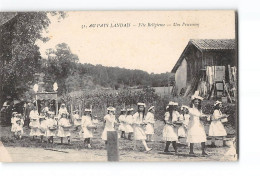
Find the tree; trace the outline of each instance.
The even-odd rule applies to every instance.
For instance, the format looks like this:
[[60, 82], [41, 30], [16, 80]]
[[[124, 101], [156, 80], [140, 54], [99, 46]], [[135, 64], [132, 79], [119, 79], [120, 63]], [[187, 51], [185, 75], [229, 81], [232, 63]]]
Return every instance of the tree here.
[[42, 36], [42, 32], [47, 29], [50, 23], [48, 16], [48, 14], [53, 15], [57, 15], [61, 18], [63, 18], [67, 15], [63, 12], [49, 12], [51, 13], [43, 12], [18, 12], [12, 20], [7, 29], [4, 29], [5, 31], [3, 35], [1, 35], [1, 42], [3, 42], [0, 53], [3, 53], [4, 64], [1, 65], [0, 72], [1, 79], [0, 79], [2, 88], [1, 101], [6, 97], [3, 96], [9, 95], [15, 98], [19, 98], [19, 94], [20, 95], [29, 89], [30, 85], [33, 84], [34, 74], [36, 72], [39, 70], [41, 63], [41, 58], [38, 46], [36, 44], [37, 40], [47, 41], [49, 39]]
[[56, 45], [55, 49], [49, 49], [46, 51], [47, 57], [48, 55], [47, 61], [43, 61], [47, 63], [43, 65], [42, 71], [45, 73], [46, 77], [51, 78], [54, 83], [56, 80], [59, 86], [59, 93], [68, 93], [71, 88], [71, 84], [66, 83], [66, 80], [71, 80], [71, 76], [76, 75], [77, 78], [77, 74], [78, 76], [77, 64], [79, 60], [78, 56], [72, 53], [69, 46], [65, 43], [61, 43], [61, 44]]

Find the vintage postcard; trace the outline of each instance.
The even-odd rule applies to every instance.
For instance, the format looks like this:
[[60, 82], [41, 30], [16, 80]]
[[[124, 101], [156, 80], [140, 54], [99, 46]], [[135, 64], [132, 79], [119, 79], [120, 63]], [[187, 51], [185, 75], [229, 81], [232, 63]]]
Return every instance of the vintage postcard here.
[[5, 162], [69, 162], [110, 161], [133, 162], [168, 161], [172, 162], [195, 161], [238, 161], [238, 67], [237, 12], [230, 10], [192, 11], [81, 11], [33, 12], [0, 12], [0, 109], [0, 161]]

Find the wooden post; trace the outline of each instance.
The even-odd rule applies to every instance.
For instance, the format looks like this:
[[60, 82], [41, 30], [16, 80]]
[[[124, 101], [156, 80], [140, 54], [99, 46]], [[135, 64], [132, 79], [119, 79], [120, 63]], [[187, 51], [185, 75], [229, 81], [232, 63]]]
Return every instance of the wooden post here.
[[56, 93], [56, 99], [55, 103], [56, 109], [56, 117], [58, 114], [58, 100], [57, 91]]
[[117, 131], [108, 131], [107, 134], [107, 155], [108, 161], [119, 161], [119, 157], [118, 140], [118, 135]]

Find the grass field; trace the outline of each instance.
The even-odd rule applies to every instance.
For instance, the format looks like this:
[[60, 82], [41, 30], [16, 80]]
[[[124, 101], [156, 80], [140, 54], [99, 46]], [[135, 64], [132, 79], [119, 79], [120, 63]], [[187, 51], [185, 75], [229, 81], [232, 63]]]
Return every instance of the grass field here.
[[[92, 149], [87, 149], [80, 138], [78, 132], [73, 131], [71, 136], [72, 140], [70, 145], [66, 144], [66, 139], [64, 140], [65, 144], [60, 145], [60, 139], [55, 137], [54, 144], [48, 144], [45, 139], [45, 143], [40, 143], [38, 138], [33, 141], [31, 137], [28, 136], [29, 130], [26, 126], [24, 130], [25, 132], [23, 139], [19, 140], [14, 139], [10, 133], [10, 127], [2, 127], [0, 136], [3, 144], [13, 160], [18, 162], [22, 161], [33, 162], [42, 161], [40, 162], [49, 161], [61, 161], [65, 158], [66, 161], [106, 161], [106, 151], [104, 141], [102, 141], [100, 137], [103, 130], [103, 123], [100, 122], [97, 129], [94, 133], [94, 137], [92, 140]], [[214, 148], [207, 148], [208, 157], [202, 157], [201, 154], [200, 145], [195, 145], [195, 151], [198, 155], [195, 157], [188, 156], [189, 148], [184, 139], [180, 139], [180, 144], [178, 146], [179, 155], [171, 154], [166, 154], [162, 153], [165, 146], [164, 141], [162, 141], [162, 131], [164, 124], [162, 121], [156, 121], [155, 128], [154, 142], [148, 142], [148, 146], [154, 149], [150, 152], [145, 154], [142, 144], [138, 143], [138, 151], [133, 151], [134, 143], [135, 142], [123, 139], [119, 139], [120, 161], [221, 161], [225, 160], [230, 161], [234, 158], [224, 158], [224, 154], [228, 149], [228, 147], [222, 147], [222, 141], [217, 141], [216, 143], [218, 147]], [[229, 137], [235, 137], [235, 130], [229, 125], [226, 126]], [[205, 125], [205, 130], [208, 131], [208, 125]], [[210, 140], [208, 140], [206, 145], [210, 145]], [[77, 156], [76, 158], [71, 156]], [[81, 153], [85, 155], [80, 155]]]

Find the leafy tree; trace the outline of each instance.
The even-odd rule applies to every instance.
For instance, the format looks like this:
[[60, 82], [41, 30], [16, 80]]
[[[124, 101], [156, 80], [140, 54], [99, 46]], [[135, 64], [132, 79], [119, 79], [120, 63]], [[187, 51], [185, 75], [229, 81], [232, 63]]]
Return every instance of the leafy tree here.
[[7, 94], [15, 98], [16, 98], [24, 92], [29, 89], [30, 85], [33, 84], [34, 74], [36, 72], [39, 70], [41, 63], [41, 58], [38, 46], [36, 44], [37, 40], [47, 41], [49, 39], [42, 36], [42, 32], [47, 29], [50, 23], [48, 16], [48, 14], [53, 15], [58, 15], [60, 19], [65, 17], [65, 12], [53, 12], [49, 13], [45, 12], [18, 12], [12, 20], [8, 23], [2, 27], [3, 35], [0, 36], [1, 40], [1, 53], [3, 53], [1, 58], [2, 62], [0, 70], [0, 77], [1, 91], [0, 99], [3, 100]]

